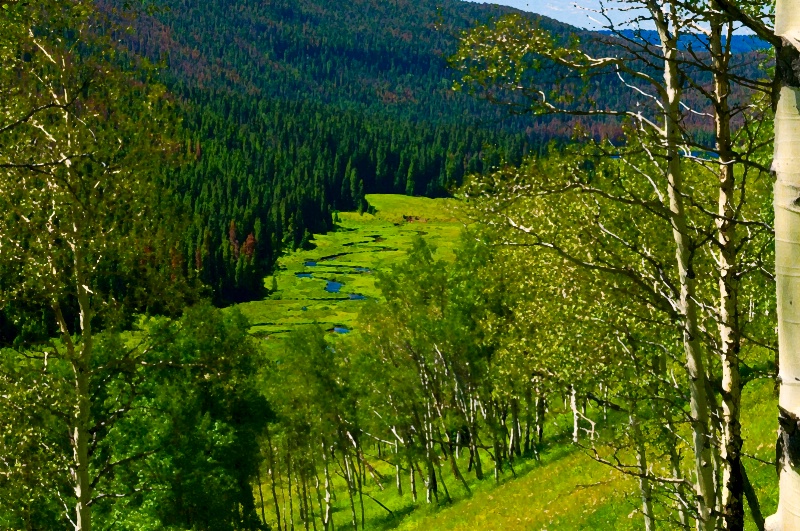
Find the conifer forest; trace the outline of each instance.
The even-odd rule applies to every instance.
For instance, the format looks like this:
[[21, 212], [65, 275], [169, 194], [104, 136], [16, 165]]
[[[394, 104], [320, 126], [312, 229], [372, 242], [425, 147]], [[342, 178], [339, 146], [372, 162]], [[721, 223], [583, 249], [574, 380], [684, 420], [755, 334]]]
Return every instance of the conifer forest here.
[[0, 530], [150, 531], [595, 530], [800, 531], [800, 0], [575, 0], [593, 22], [590, 30], [508, 6], [453, 0], [0, 0]]

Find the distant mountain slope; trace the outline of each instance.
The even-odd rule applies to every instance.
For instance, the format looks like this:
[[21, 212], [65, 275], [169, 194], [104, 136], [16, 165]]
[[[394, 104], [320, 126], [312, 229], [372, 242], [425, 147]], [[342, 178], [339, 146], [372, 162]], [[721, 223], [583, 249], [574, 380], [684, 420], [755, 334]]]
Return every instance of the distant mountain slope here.
[[[501, 159], [518, 162], [524, 153], [540, 147], [545, 138], [528, 117], [505, 121], [505, 111], [452, 92], [445, 56], [455, 50], [457, 35], [477, 22], [509, 10], [457, 1], [277, 0], [209, 0], [202, 3], [185, 0], [156, 0], [157, 14], [140, 13], [134, 20], [133, 32], [122, 36], [133, 53], [165, 61], [164, 80], [181, 102], [187, 163], [169, 177], [194, 219], [183, 246], [185, 268], [212, 288], [217, 302], [257, 299], [264, 291], [263, 280], [284, 250], [307, 245], [310, 234], [331, 229], [335, 210], [362, 209], [366, 193], [405, 193], [410, 195], [445, 196], [469, 173], [481, 172]], [[107, 9], [122, 6], [126, 0], [102, 0]], [[545, 19], [541, 22], [563, 32], [569, 28]]]
[[[769, 44], [754, 35], [734, 35], [731, 41], [731, 51], [735, 54], [745, 54], [753, 52], [766, 50], [770, 48]], [[653, 30], [636, 31], [632, 30], [622, 30], [621, 35], [626, 38], [633, 39], [640, 39], [653, 44], [659, 43], [659, 37], [657, 32]], [[681, 37], [680, 44], [684, 49], [691, 45], [697, 51], [707, 50], [708, 40], [704, 35], [698, 34], [693, 35], [685, 35]], [[605, 30], [597, 32], [609, 36], [612, 32]]]
[[[197, 87], [233, 90], [262, 97], [268, 96], [290, 99], [308, 99], [347, 108], [369, 109], [381, 113], [419, 120], [474, 120], [495, 121], [504, 116], [500, 110], [450, 91], [452, 73], [447, 68], [445, 57], [455, 50], [457, 34], [478, 22], [516, 10], [503, 7], [452, 0], [281, 0], [255, 1], [211, 0], [200, 3], [181, 0], [159, 0], [168, 11], [156, 17], [142, 16], [134, 49], [152, 57], [167, 55], [171, 73], [178, 80]], [[558, 34], [580, 30], [547, 18], [531, 15], [539, 20], [542, 26]]]
[[[549, 140], [569, 138], [578, 120], [571, 118], [509, 117], [505, 109], [449, 90], [454, 76], [445, 59], [456, 50], [458, 35], [477, 24], [515, 9], [453, 0], [153, 0], [158, 12], [135, 17], [133, 32], [122, 36], [133, 53], [165, 61], [164, 79], [182, 104], [187, 159], [192, 160], [173, 175], [174, 186], [195, 218], [183, 250], [187, 272], [196, 271], [220, 301], [244, 300], [260, 296], [264, 279], [283, 250], [306, 245], [311, 233], [331, 229], [334, 211], [363, 208], [365, 193], [397, 193], [442, 197], [461, 184], [464, 175], [480, 172], [503, 159], [517, 163], [525, 153], [541, 151]], [[617, 88], [619, 79], [593, 79], [588, 96], [615, 106], [635, 105], [636, 92]], [[574, 33], [586, 39], [599, 36], [544, 17], [524, 13], [561, 38]], [[571, 90], [561, 71], [537, 72], [537, 81], [562, 90]], [[618, 130], [612, 120], [585, 128], [596, 137], [611, 136]], [[97, 0], [108, 9], [129, 3], [125, 0]]]

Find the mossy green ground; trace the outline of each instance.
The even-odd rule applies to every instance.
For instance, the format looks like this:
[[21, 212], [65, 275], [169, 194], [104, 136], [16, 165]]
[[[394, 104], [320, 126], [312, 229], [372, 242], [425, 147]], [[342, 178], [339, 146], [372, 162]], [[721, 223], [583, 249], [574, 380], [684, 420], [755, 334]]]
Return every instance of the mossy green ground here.
[[[507, 469], [496, 482], [491, 478], [492, 463], [487, 459], [483, 465], [488, 477], [480, 482], [467, 473], [471, 495], [445, 470], [445, 481], [453, 501], [447, 502], [442, 492], [439, 503], [426, 504], [423, 484], [419, 481], [419, 501], [414, 504], [408, 491], [408, 478], [404, 475], [405, 496], [399, 496], [394, 486], [393, 470], [374, 457], [366, 456], [385, 477], [380, 488], [373, 481], [364, 491], [390, 509], [392, 514], [365, 495], [364, 500], [365, 530], [397, 529], [435, 531], [498, 530], [630, 530], [643, 528], [636, 482], [598, 463], [569, 443], [570, 421], [568, 413], [555, 411], [547, 427], [547, 435], [540, 462], [530, 457], [515, 462], [515, 475]], [[463, 228], [454, 201], [370, 194], [367, 199], [375, 214], [341, 213], [336, 232], [313, 237], [313, 249], [294, 252], [282, 258], [275, 278], [279, 290], [266, 300], [237, 305], [252, 322], [252, 331], [272, 344], [284, 334], [301, 325], [318, 324], [330, 330], [337, 326], [358, 330], [357, 318], [364, 301], [351, 299], [350, 293], [379, 299], [374, 274], [402, 257], [416, 236], [422, 236], [437, 247], [439, 257], [453, 259], [453, 249]], [[772, 514], [777, 506], [777, 480], [774, 467], [764, 463], [774, 459], [777, 398], [770, 380], [749, 383], [743, 394], [743, 426], [745, 465], [760, 499], [764, 515]], [[345, 489], [340, 484], [333, 518], [337, 529], [350, 529], [350, 509]], [[274, 525], [275, 519], [268, 480], [263, 486], [266, 520]], [[344, 284], [339, 294], [324, 291], [328, 280]], [[294, 517], [295, 529], [303, 525], [297, 512]], [[460, 466], [465, 473], [468, 464], [462, 457]], [[756, 525], [749, 521], [745, 529], [754, 530]], [[272, 285], [272, 277], [265, 280], [269, 289]]]
[[[258, 336], [275, 339], [302, 325], [317, 324], [328, 330], [336, 328], [357, 329], [357, 317], [365, 299], [379, 299], [379, 293], [375, 286], [375, 273], [402, 258], [416, 237], [421, 236], [436, 247], [439, 257], [452, 257], [453, 248], [463, 227], [455, 208], [456, 201], [391, 195], [368, 195], [367, 200], [373, 213], [339, 213], [336, 230], [324, 235], [315, 235], [311, 243], [312, 248], [291, 253], [281, 258], [274, 279], [278, 289], [268, 299], [237, 305], [238, 309], [252, 322], [252, 332]], [[330, 281], [343, 284], [337, 294], [325, 290]], [[273, 289], [273, 276], [265, 280], [267, 289]]]

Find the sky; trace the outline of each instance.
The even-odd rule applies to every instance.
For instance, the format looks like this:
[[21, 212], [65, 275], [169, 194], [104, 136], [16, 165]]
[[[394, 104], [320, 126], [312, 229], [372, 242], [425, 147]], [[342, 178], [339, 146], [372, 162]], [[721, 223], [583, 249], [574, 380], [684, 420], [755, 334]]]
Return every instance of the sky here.
[[[599, 0], [492, 0], [488, 2], [481, 0], [467, 0], [482, 3], [490, 3], [510, 6], [522, 10], [541, 14], [578, 27], [593, 29], [598, 29], [602, 26], [591, 18], [598, 18], [597, 14], [590, 11], [599, 9], [600, 4]], [[606, 1], [606, 5], [611, 8], [608, 13], [615, 22], [622, 22], [630, 17], [630, 13], [615, 13], [613, 8], [615, 3]]]

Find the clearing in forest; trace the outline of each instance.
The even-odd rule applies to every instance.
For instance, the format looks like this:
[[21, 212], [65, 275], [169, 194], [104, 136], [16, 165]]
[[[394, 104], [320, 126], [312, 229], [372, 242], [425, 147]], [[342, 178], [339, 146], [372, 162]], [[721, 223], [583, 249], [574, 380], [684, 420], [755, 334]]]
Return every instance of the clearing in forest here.
[[416, 237], [421, 236], [438, 249], [439, 258], [453, 258], [453, 249], [464, 226], [457, 215], [457, 200], [374, 194], [366, 197], [370, 208], [368, 213], [339, 212], [335, 231], [312, 237], [310, 248], [290, 253], [280, 259], [274, 276], [264, 279], [267, 290], [275, 289], [267, 299], [237, 305], [239, 309], [252, 323], [251, 333], [267, 338], [280, 337], [299, 326], [316, 324], [332, 332], [345, 333], [357, 329], [357, 317], [365, 301], [380, 297], [375, 285], [375, 272], [388, 267], [403, 257]]

